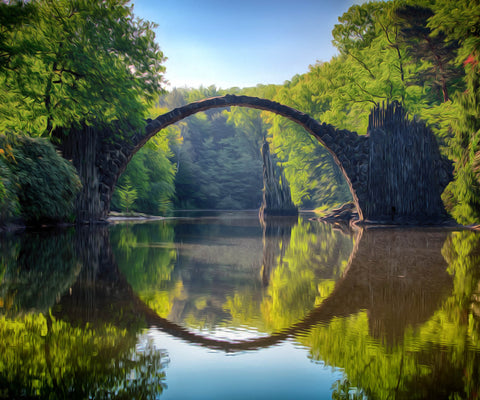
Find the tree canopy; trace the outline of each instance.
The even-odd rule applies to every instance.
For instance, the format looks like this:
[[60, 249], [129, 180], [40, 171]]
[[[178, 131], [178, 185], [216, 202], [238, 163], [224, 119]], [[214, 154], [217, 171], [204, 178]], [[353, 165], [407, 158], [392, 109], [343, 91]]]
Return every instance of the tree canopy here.
[[0, 29], [0, 99], [0, 130], [24, 131], [34, 135], [50, 135], [54, 129], [67, 130], [73, 126], [110, 124], [114, 119], [124, 124], [140, 125], [146, 111], [147, 102], [157, 97], [162, 88], [165, 59], [156, 42], [152, 23], [135, 18], [132, 7], [126, 0], [104, 0], [100, 1], [70, 0], [41, 1], [35, 0], [30, 2], [9, 2], [0, 6], [2, 25]]

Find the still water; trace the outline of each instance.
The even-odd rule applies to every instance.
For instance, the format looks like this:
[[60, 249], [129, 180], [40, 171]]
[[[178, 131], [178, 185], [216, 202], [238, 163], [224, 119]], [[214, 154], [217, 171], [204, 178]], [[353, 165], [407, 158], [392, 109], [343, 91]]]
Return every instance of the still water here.
[[136, 398], [195, 399], [476, 399], [480, 391], [480, 235], [474, 232], [439, 229], [373, 229], [349, 233], [301, 215], [298, 219], [280, 219], [262, 226], [254, 213], [182, 214], [176, 218], [146, 222], [124, 222], [101, 227], [30, 232], [0, 237], [0, 398]]

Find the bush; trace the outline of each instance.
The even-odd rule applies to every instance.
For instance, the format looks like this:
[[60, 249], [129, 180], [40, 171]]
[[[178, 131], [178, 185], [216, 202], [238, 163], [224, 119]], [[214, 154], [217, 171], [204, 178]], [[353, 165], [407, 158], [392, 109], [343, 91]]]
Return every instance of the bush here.
[[11, 219], [19, 214], [20, 207], [17, 192], [17, 187], [16, 180], [5, 161], [6, 150], [0, 147], [0, 225]]
[[[4, 149], [3, 160], [16, 180], [16, 193], [20, 207], [20, 213], [22, 218], [29, 223], [68, 221], [73, 220], [75, 198], [81, 187], [80, 181], [73, 165], [63, 158], [59, 154], [48, 140], [39, 138], [32, 138], [21, 135], [1, 135], [0, 140], [0, 149]], [[4, 188], [8, 177], [8, 172], [3, 179]], [[15, 197], [11, 194], [6, 196], [13, 201]]]

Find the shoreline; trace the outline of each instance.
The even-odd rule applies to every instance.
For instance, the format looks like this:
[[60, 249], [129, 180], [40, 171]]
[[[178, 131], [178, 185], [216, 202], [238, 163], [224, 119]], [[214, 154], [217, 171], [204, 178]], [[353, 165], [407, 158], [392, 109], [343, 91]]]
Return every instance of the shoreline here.
[[[352, 209], [351, 205], [345, 205], [341, 207], [333, 210], [323, 216], [310, 217], [309, 220], [328, 223], [343, 230], [356, 229], [379, 229], [383, 228], [387, 229], [402, 228], [435, 228], [469, 230], [480, 231], [480, 224], [470, 225], [462, 225], [457, 223], [451, 219], [432, 221], [425, 221], [425, 223], [402, 221], [397, 223], [389, 221], [359, 221], [357, 213]], [[85, 225], [113, 224], [132, 221], [133, 222], [143, 222], [158, 221], [170, 219], [174, 219], [177, 217], [170, 217], [151, 215], [139, 213], [125, 214], [117, 212], [111, 212], [105, 220], [82, 224], [68, 223], [63, 222], [50, 224], [28, 225], [24, 224], [20, 221], [16, 221], [0, 226], [0, 234], [7, 233], [13, 233], [38, 229], [63, 229]], [[309, 213], [316, 213], [311, 210], [300, 210], [299, 215], [303, 211]], [[204, 210], [194, 210], [197, 211], [206, 211]], [[276, 218], [283, 218], [281, 216]]]

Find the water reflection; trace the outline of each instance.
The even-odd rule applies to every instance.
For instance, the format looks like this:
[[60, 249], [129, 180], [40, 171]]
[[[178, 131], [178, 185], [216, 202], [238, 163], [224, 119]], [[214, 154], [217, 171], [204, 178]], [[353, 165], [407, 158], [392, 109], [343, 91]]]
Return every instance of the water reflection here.
[[422, 399], [427, 398], [476, 398], [480, 385], [480, 350], [478, 317], [476, 305], [480, 272], [480, 250], [478, 234], [470, 232], [435, 232], [369, 231], [364, 233], [354, 260], [344, 281], [339, 283], [341, 288], [354, 272], [358, 279], [347, 284], [350, 291], [359, 286], [357, 293], [363, 294], [352, 299], [350, 315], [317, 326], [299, 340], [311, 349], [311, 358], [344, 368], [345, 379], [335, 383], [334, 398], [346, 398], [351, 387], [370, 398]]
[[372, 338], [379, 340], [387, 346], [393, 345], [403, 338], [405, 329], [416, 326], [427, 321], [439, 307], [452, 288], [452, 278], [447, 272], [447, 263], [442, 255], [442, 246], [449, 235], [447, 231], [427, 229], [419, 230], [386, 230], [374, 229], [363, 232], [348, 269], [340, 281], [336, 283], [335, 289], [326, 301], [334, 316], [348, 316], [365, 310], [368, 314], [369, 334]]
[[[296, 322], [300, 321], [327, 296], [346, 267], [353, 248], [354, 237], [333, 230], [329, 225], [315, 224], [296, 219], [282, 219], [261, 227], [255, 215], [248, 218], [234, 219], [229, 215], [225, 217], [210, 218], [208, 224], [183, 219], [175, 224], [157, 224], [146, 227], [137, 225], [119, 225], [112, 228], [112, 243], [119, 267], [140, 298], [161, 317], [178, 324], [212, 336], [240, 336], [244, 339], [248, 331], [254, 336], [262, 336], [286, 329]], [[124, 238], [132, 236], [136, 238], [128, 241]], [[136, 235], [138, 229], [143, 235]]]
[[[342, 369], [343, 379], [336, 377], [327, 385], [332, 398], [437, 398], [474, 398], [479, 389], [480, 368], [480, 241], [477, 233], [439, 230], [369, 230], [352, 235], [333, 230], [330, 226], [301, 219], [262, 227], [256, 219], [229, 215], [200, 219], [185, 219], [144, 224], [128, 224], [54, 232], [33, 233], [0, 239], [0, 395], [9, 397], [135, 397], [182, 396], [174, 388], [165, 390], [169, 374], [179, 374], [160, 343], [152, 344], [153, 333], [145, 334], [145, 329], [151, 327], [182, 340], [178, 344], [186, 354], [194, 353], [189, 343], [228, 352], [253, 350], [261, 356], [264, 347], [275, 348], [279, 359], [292, 361], [283, 344], [294, 344], [297, 352], [307, 348], [310, 360]], [[315, 387], [295, 387], [305, 367], [295, 364], [296, 375], [287, 381], [299, 395], [315, 392]], [[215, 377], [206, 370], [195, 372], [202, 375], [205, 388], [215, 386]], [[240, 357], [227, 357], [215, 360], [227, 371]], [[185, 371], [183, 378], [187, 383], [190, 372]]]
[[74, 233], [73, 229], [63, 231], [52, 231], [32, 232], [24, 235], [7, 237], [0, 241], [0, 310], [9, 315], [15, 315], [22, 312], [30, 311], [45, 312], [66, 290], [76, 279], [81, 267], [74, 253], [73, 241]]
[[111, 303], [115, 296], [114, 290], [120, 288], [121, 279], [111, 257], [107, 230], [99, 228], [71, 231], [28, 233], [18, 237], [2, 237], [0, 300], [0, 396], [7, 398], [155, 398], [164, 388], [166, 355], [147, 343], [140, 349], [137, 345], [138, 324], [132, 329], [129, 319], [139, 320], [126, 309], [122, 309], [120, 304]]

